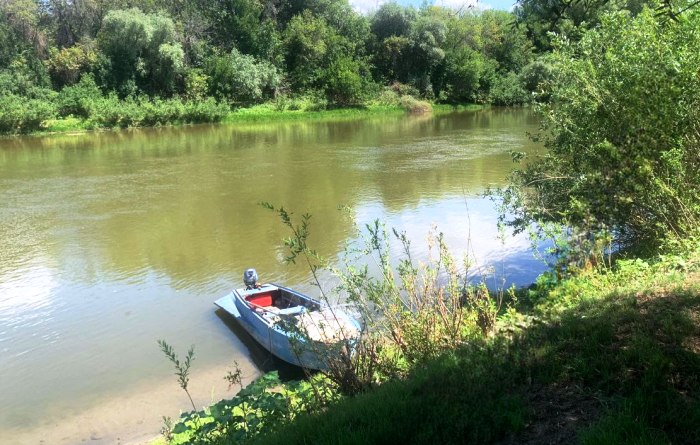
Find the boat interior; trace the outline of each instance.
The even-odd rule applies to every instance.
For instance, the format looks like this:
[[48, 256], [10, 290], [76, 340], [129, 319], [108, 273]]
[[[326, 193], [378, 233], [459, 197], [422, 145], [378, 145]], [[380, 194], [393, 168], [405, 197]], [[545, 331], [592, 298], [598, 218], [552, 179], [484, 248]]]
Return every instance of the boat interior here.
[[264, 290], [245, 297], [245, 299], [250, 305], [252, 309], [260, 310], [273, 313], [279, 315], [290, 315], [303, 312], [304, 308], [307, 310], [316, 310], [320, 309], [319, 303], [303, 297], [293, 292], [280, 288], [275, 288], [268, 290]]
[[327, 343], [358, 336], [359, 329], [343, 311], [335, 311], [328, 307], [322, 308], [320, 303], [307, 297], [283, 288], [272, 287], [269, 289], [260, 289], [244, 297], [245, 300], [252, 309], [271, 324], [277, 324], [283, 320], [292, 322], [308, 335], [311, 340]]

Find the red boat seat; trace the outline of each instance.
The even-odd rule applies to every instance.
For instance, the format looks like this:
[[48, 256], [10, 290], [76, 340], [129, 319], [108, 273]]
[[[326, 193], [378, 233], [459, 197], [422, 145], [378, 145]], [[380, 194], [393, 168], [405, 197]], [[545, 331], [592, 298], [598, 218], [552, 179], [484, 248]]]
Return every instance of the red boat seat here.
[[252, 295], [246, 298], [246, 302], [247, 301], [253, 304], [251, 306], [268, 307], [273, 305], [273, 291], [262, 293]]

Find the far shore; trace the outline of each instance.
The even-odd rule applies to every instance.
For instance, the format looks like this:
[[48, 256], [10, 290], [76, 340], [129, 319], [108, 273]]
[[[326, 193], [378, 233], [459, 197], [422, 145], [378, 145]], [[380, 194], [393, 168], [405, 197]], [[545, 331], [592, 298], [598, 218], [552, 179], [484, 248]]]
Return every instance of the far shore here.
[[[384, 116], [408, 114], [416, 114], [399, 106], [377, 105], [371, 105], [353, 108], [340, 108], [321, 110], [291, 110], [277, 111], [270, 103], [247, 108], [239, 109], [231, 112], [217, 124], [256, 124], [303, 121], [346, 120], [360, 119], [375, 116]], [[66, 134], [83, 134], [93, 132], [125, 130], [139, 128], [170, 127], [176, 127], [201, 124], [195, 124], [176, 122], [153, 126], [105, 127], [94, 126], [90, 124], [89, 120], [72, 117], [49, 120], [43, 126], [43, 130], [30, 133], [29, 136], [40, 136]], [[431, 104], [431, 109], [424, 114], [439, 114], [457, 111], [475, 110], [486, 109], [489, 105], [469, 104]], [[1, 137], [9, 138], [27, 136], [26, 134], [17, 134], [13, 135], [2, 135]]]

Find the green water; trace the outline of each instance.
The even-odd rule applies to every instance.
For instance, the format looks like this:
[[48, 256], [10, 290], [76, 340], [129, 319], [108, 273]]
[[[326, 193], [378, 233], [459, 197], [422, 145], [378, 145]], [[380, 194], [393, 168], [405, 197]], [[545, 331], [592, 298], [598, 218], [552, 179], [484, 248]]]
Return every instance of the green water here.
[[[235, 360], [260, 367], [260, 353], [215, 313], [212, 301], [240, 283], [243, 269], [255, 266], [264, 281], [276, 281], [311, 291], [307, 270], [281, 264], [285, 253], [280, 240], [288, 235], [276, 217], [257, 203], [264, 200], [299, 213], [312, 213], [312, 245], [328, 258], [337, 258], [353, 233], [352, 221], [336, 208], [343, 205], [360, 225], [378, 218], [414, 237], [419, 256], [425, 253], [421, 243], [434, 223], [458, 253], [465, 251], [471, 234], [471, 249], [483, 266], [494, 265], [507, 281], [525, 285], [543, 268], [531, 257], [526, 239], [510, 239], [505, 245], [496, 239], [495, 212], [490, 202], [479, 195], [489, 186], [501, 185], [512, 166], [510, 150], [537, 151], [525, 134], [537, 130], [537, 120], [529, 110], [490, 110], [433, 116], [375, 118], [345, 122], [301, 122], [272, 124], [200, 126], [0, 140], [0, 392], [3, 408], [0, 413], [0, 437], [9, 432], [36, 430], [45, 435], [51, 432], [50, 422], [71, 422], [72, 415], [151, 383], [174, 378], [155, 341], [164, 338], [182, 350], [195, 343], [198, 368], [222, 366]], [[157, 417], [174, 407], [155, 407]]]

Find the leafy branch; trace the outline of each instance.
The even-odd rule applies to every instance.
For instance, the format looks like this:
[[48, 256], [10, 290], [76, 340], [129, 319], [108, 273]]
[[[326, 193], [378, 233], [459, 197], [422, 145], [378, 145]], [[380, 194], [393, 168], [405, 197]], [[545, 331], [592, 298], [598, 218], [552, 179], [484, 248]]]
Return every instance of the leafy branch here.
[[158, 340], [158, 344], [165, 355], [174, 366], [175, 368], [175, 374], [178, 378], [178, 382], [181, 388], [184, 390], [188, 397], [195, 412], [198, 411], [188, 389], [190, 367], [194, 357], [194, 345], [191, 346], [183, 362], [181, 363], [172, 346], [168, 344], [165, 340]]

